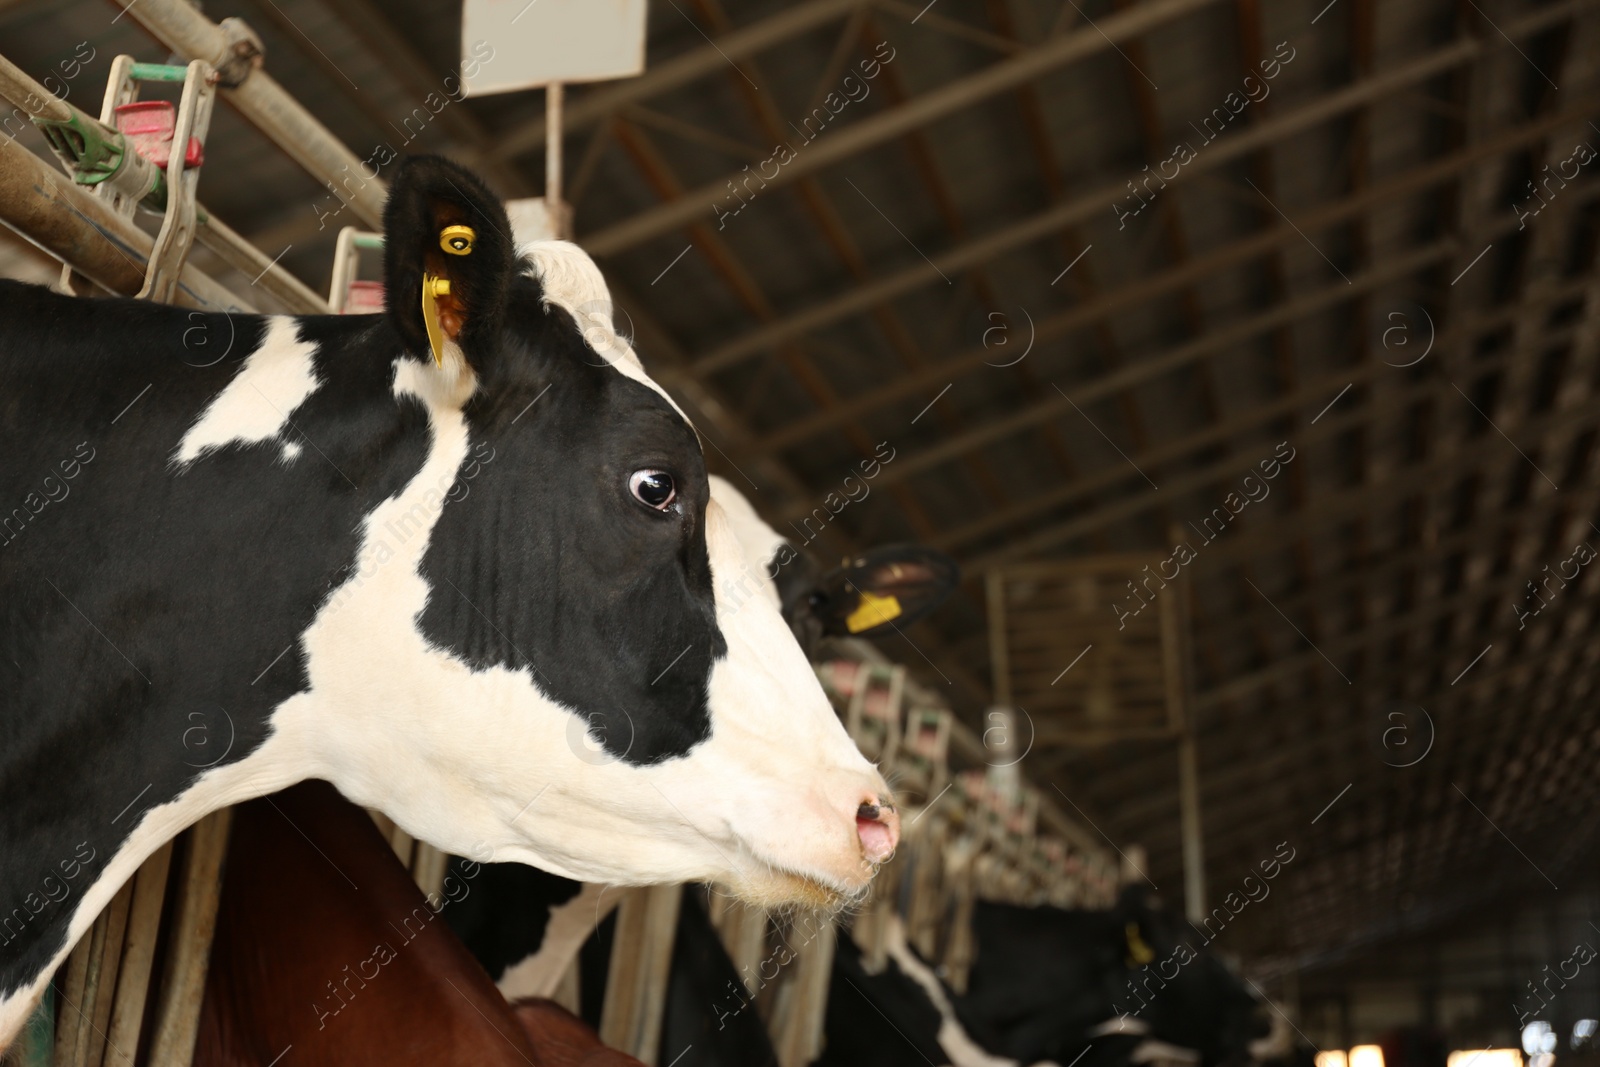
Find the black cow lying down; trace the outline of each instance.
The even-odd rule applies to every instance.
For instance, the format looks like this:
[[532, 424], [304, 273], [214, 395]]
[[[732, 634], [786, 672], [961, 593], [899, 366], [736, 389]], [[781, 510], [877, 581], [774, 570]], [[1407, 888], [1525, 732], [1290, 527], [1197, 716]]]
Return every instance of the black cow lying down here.
[[115, 891], [160, 844], [210, 811], [317, 776], [446, 852], [524, 862], [595, 883], [714, 881], [755, 902], [836, 906], [860, 893], [899, 837], [888, 786], [850, 741], [773, 599], [739, 594], [750, 565], [709, 479], [696, 431], [613, 329], [607, 285], [585, 253], [561, 241], [513, 247], [505, 209], [474, 175], [439, 158], [417, 157], [397, 167], [385, 216], [387, 312], [376, 316], [209, 315], [127, 300], [85, 300], [0, 281], [0, 791], [0, 1049], [17, 1034], [49, 976]]
[[1200, 938], [1136, 886], [1125, 891], [1114, 908], [1099, 912], [978, 902], [972, 919], [976, 952], [964, 996], [947, 989], [907, 943], [898, 921], [891, 921], [887, 942], [889, 962], [881, 974], [868, 974], [853, 943], [841, 938], [828, 1004], [827, 1045], [818, 1067], [950, 1064], [960, 1067], [998, 1067], [1011, 1064], [1190, 1063], [1197, 1067], [1244, 1067], [1270, 1029], [1263, 1006], [1214, 955], [1194, 946]]

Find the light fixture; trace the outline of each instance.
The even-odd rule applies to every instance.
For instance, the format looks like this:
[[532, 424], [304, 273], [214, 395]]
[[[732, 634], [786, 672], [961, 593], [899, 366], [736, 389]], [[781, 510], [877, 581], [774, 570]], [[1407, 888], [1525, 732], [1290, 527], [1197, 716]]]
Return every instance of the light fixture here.
[[1523, 1067], [1523, 1057], [1520, 1049], [1512, 1048], [1465, 1049], [1452, 1052], [1447, 1056], [1447, 1067]]

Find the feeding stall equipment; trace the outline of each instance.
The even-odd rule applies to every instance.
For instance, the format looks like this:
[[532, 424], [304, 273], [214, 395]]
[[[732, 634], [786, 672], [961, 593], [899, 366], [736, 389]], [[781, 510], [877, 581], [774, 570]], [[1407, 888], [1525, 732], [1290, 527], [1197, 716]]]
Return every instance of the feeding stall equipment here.
[[1196, 923], [1206, 914], [1197, 757], [1193, 718], [1191, 651], [1185, 583], [1153, 576], [1149, 558], [1129, 555], [1009, 566], [990, 571], [987, 577], [989, 639], [995, 706], [989, 714], [1023, 715], [1038, 747], [1094, 747], [1121, 741], [1177, 742], [1186, 915]]

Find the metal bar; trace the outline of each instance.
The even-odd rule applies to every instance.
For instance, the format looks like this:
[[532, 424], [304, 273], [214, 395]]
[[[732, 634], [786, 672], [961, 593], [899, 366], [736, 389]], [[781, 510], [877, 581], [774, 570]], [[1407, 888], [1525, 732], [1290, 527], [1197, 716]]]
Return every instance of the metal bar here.
[[[143, 285], [152, 238], [128, 219], [116, 213], [110, 204], [80, 187], [13, 139], [0, 140], [0, 220], [46, 253], [73, 266], [75, 270], [111, 292], [132, 295]], [[174, 302], [179, 305], [210, 310], [253, 311], [254, 307], [190, 265], [184, 265]]]
[[66, 122], [73, 118], [75, 109], [10, 62], [0, 56], [0, 96], [22, 108], [31, 118], [55, 122]]
[[173, 82], [182, 83], [186, 77], [186, 66], [135, 62], [130, 69], [130, 77], [140, 81]]
[[[118, 98], [114, 87], [123, 83], [126, 77], [118, 72], [132, 66], [131, 59], [125, 56], [113, 61], [110, 90], [100, 120], [59, 98], [5, 58], [0, 56], [0, 95], [30, 114], [59, 159], [79, 184], [97, 184], [114, 191], [112, 200], [120, 202], [123, 197], [135, 202], [151, 197], [152, 207], [158, 209], [166, 175], [127, 146], [121, 134], [108, 125], [112, 117], [112, 101]], [[10, 131], [13, 139], [18, 131]]]
[[[953, 112], [974, 104], [1072, 62], [1096, 54], [1172, 20], [1211, 5], [1220, 0], [1154, 0], [1100, 21], [1097, 28], [1079, 30], [920, 96], [902, 106], [861, 121], [802, 146], [793, 159], [765, 184], [764, 189], [784, 185]], [[735, 174], [707, 183], [681, 197], [607, 228], [579, 242], [595, 256], [613, 255], [645, 240], [683, 225], [697, 216], [713, 219], [713, 207], [727, 196], [727, 181], [742, 176]], [[1099, 198], [1097, 206], [1110, 202]]]
[[[800, 913], [809, 919], [815, 934], [795, 946], [796, 964], [790, 983], [779, 998], [774, 1026], [774, 1046], [779, 1067], [805, 1067], [816, 1059], [822, 1050], [822, 1036], [836, 944], [837, 930], [830, 915]], [[797, 928], [802, 924], [797, 920], [793, 925]]]
[[563, 85], [556, 81], [546, 86], [546, 124], [547, 128], [545, 198], [552, 216], [557, 218], [562, 194], [562, 123]]
[[1200, 803], [1200, 787], [1197, 742], [1191, 726], [1181, 735], [1178, 748], [1179, 799], [1186, 916], [1191, 923], [1200, 923], [1206, 915], [1206, 889], [1203, 830]]
[[992, 700], [997, 705], [1009, 708], [1012, 704], [1011, 672], [1007, 644], [1007, 622], [1005, 580], [1004, 572], [997, 569], [988, 572], [985, 576], [988, 623], [988, 638], [991, 666]]
[[81, 1006], [92, 1019], [93, 1035], [90, 1040], [89, 1054], [84, 1061], [87, 1067], [100, 1067], [109, 1053], [106, 1043], [121, 960], [133, 887], [125, 882], [96, 922], [95, 957], [91, 962], [91, 981]]
[[218, 219], [201, 211], [195, 240], [233, 267], [255, 279], [252, 283], [275, 297], [291, 312], [313, 314], [331, 313], [328, 302], [267, 256], [258, 248]]
[[[292, 275], [215, 217], [206, 212], [202, 204], [197, 211], [197, 240], [232, 266], [254, 279], [253, 283], [275, 296], [291, 311], [306, 313], [328, 312], [328, 304]], [[59, 122], [77, 120], [84, 123], [97, 123], [109, 137], [121, 137], [104, 123], [49, 93], [47, 89], [4, 58], [0, 56], [0, 95], [38, 118]], [[186, 73], [186, 67], [132, 63], [134, 77], [141, 70], [156, 68]], [[129, 161], [134, 171], [149, 165], [135, 154]], [[130, 183], [137, 186], [150, 183], [134, 175], [130, 175]], [[47, 247], [47, 251], [61, 259], [59, 252]], [[79, 270], [86, 276], [93, 278], [88, 272]], [[77, 261], [70, 261], [77, 270]]]
[[[270, 76], [251, 65], [240, 71], [243, 80], [231, 87], [221, 87], [221, 96], [278, 147], [352, 209], [356, 216], [370, 226], [380, 227], [387, 188], [374, 169], [369, 176], [364, 163]], [[142, 25], [155, 38], [185, 60], [201, 59], [226, 72], [240, 70], [240, 60], [247, 46], [240, 33], [244, 26], [234, 19], [231, 33], [208, 19], [185, 0], [109, 0]]]

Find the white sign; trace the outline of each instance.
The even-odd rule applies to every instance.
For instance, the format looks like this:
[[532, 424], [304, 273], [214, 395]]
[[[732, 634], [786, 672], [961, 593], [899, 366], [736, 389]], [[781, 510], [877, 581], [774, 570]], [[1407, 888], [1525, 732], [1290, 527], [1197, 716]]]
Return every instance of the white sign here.
[[634, 76], [644, 71], [647, 0], [463, 0], [462, 77], [467, 95], [475, 96], [520, 90], [555, 83], [585, 82]]

